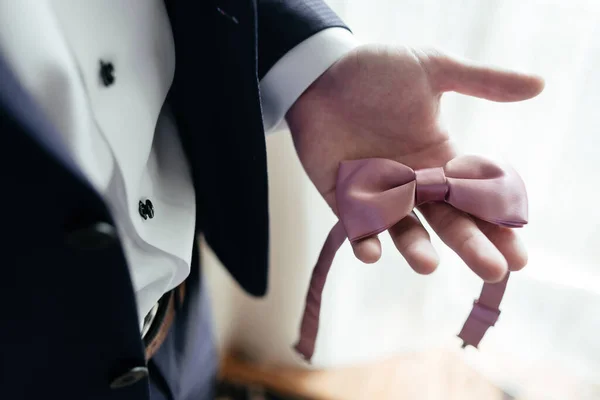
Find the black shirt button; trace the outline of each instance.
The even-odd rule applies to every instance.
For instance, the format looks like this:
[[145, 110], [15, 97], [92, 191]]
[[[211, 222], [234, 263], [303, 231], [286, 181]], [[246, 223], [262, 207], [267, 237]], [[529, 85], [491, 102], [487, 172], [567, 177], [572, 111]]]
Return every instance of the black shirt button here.
[[115, 71], [114, 66], [111, 62], [105, 62], [101, 60], [100, 61], [100, 77], [104, 86], [108, 87], [109, 86], [113, 84], [115, 80], [115, 76], [114, 71]]
[[145, 220], [149, 219], [146, 211], [146, 204], [141, 201], [139, 201], [138, 206], [138, 211], [141, 217]]
[[96, 250], [103, 249], [112, 245], [118, 241], [117, 233], [113, 226], [105, 222], [98, 222], [85, 227], [76, 229], [75, 229], [67, 233], [66, 241], [70, 246], [81, 249], [88, 250]]
[[149, 218], [153, 218], [154, 216], [154, 209], [153, 204], [148, 198], [145, 202], [145, 204], [147, 212]]
[[130, 370], [124, 374], [118, 377], [111, 382], [110, 387], [112, 389], [118, 389], [130, 386], [149, 376], [148, 368], [144, 367], [135, 367]]
[[152, 219], [154, 216], [154, 208], [152, 202], [148, 199], [144, 202], [140, 200], [138, 204], [138, 210], [141, 217], [145, 220], [149, 219], [148, 218]]

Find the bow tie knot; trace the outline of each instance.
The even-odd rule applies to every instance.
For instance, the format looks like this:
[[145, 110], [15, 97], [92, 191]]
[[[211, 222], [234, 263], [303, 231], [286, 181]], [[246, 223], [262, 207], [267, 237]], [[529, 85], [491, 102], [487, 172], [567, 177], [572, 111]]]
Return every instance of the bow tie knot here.
[[429, 202], [442, 202], [446, 201], [446, 196], [448, 192], [449, 188], [445, 173], [443, 167], [415, 170], [416, 191], [415, 200], [416, 206]]

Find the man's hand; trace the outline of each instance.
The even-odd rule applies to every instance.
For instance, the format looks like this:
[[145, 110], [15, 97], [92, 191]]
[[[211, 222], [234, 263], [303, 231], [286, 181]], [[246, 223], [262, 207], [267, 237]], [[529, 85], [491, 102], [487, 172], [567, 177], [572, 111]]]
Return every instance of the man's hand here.
[[[336, 213], [335, 184], [340, 161], [372, 157], [389, 158], [415, 168], [440, 167], [457, 155], [458, 151], [452, 144], [448, 133], [440, 123], [439, 109], [442, 92], [452, 91], [500, 102], [518, 101], [532, 98], [542, 91], [544, 82], [538, 77], [473, 65], [430, 50], [418, 50], [406, 47], [401, 48], [362, 46], [338, 61], [307, 90], [289, 111], [286, 117], [291, 130], [298, 155], [308, 175], [332, 209]], [[500, 281], [508, 270], [520, 270], [527, 262], [526, 251], [513, 230], [497, 226], [468, 216], [445, 204], [425, 204], [419, 209], [440, 238], [451, 248], [480, 276], [488, 282]], [[415, 271], [425, 274], [433, 272], [438, 265], [438, 257], [430, 241], [429, 235], [416, 216], [411, 214], [389, 230], [395, 245]], [[381, 246], [378, 238], [374, 237], [353, 244], [355, 255], [364, 262], [371, 263], [377, 261], [381, 255]]]

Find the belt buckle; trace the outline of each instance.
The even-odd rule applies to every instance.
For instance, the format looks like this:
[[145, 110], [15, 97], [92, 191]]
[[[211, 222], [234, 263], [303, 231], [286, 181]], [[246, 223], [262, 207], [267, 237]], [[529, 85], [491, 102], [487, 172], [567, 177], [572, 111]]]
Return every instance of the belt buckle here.
[[160, 301], [157, 301], [153, 307], [151, 309], [146, 315], [144, 319], [141, 334], [142, 334], [142, 338], [145, 338], [156, 317], [158, 310]]
[[142, 328], [142, 339], [144, 343], [146, 359], [149, 360], [155, 353], [162, 344], [166, 337], [174, 320], [176, 311], [181, 308], [185, 297], [185, 280], [177, 287], [164, 294], [145, 317]]

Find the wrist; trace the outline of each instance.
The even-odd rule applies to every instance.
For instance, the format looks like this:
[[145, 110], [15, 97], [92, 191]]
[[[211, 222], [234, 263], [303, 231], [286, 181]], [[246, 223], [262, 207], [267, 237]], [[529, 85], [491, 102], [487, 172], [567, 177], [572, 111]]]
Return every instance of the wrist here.
[[328, 28], [312, 36], [294, 48], [278, 61], [276, 65], [267, 73], [260, 83], [261, 97], [263, 105], [263, 120], [266, 131], [270, 131], [279, 125], [286, 114], [308, 88], [314, 82], [337, 61], [358, 46], [358, 42], [354, 37], [351, 32], [343, 28]]

